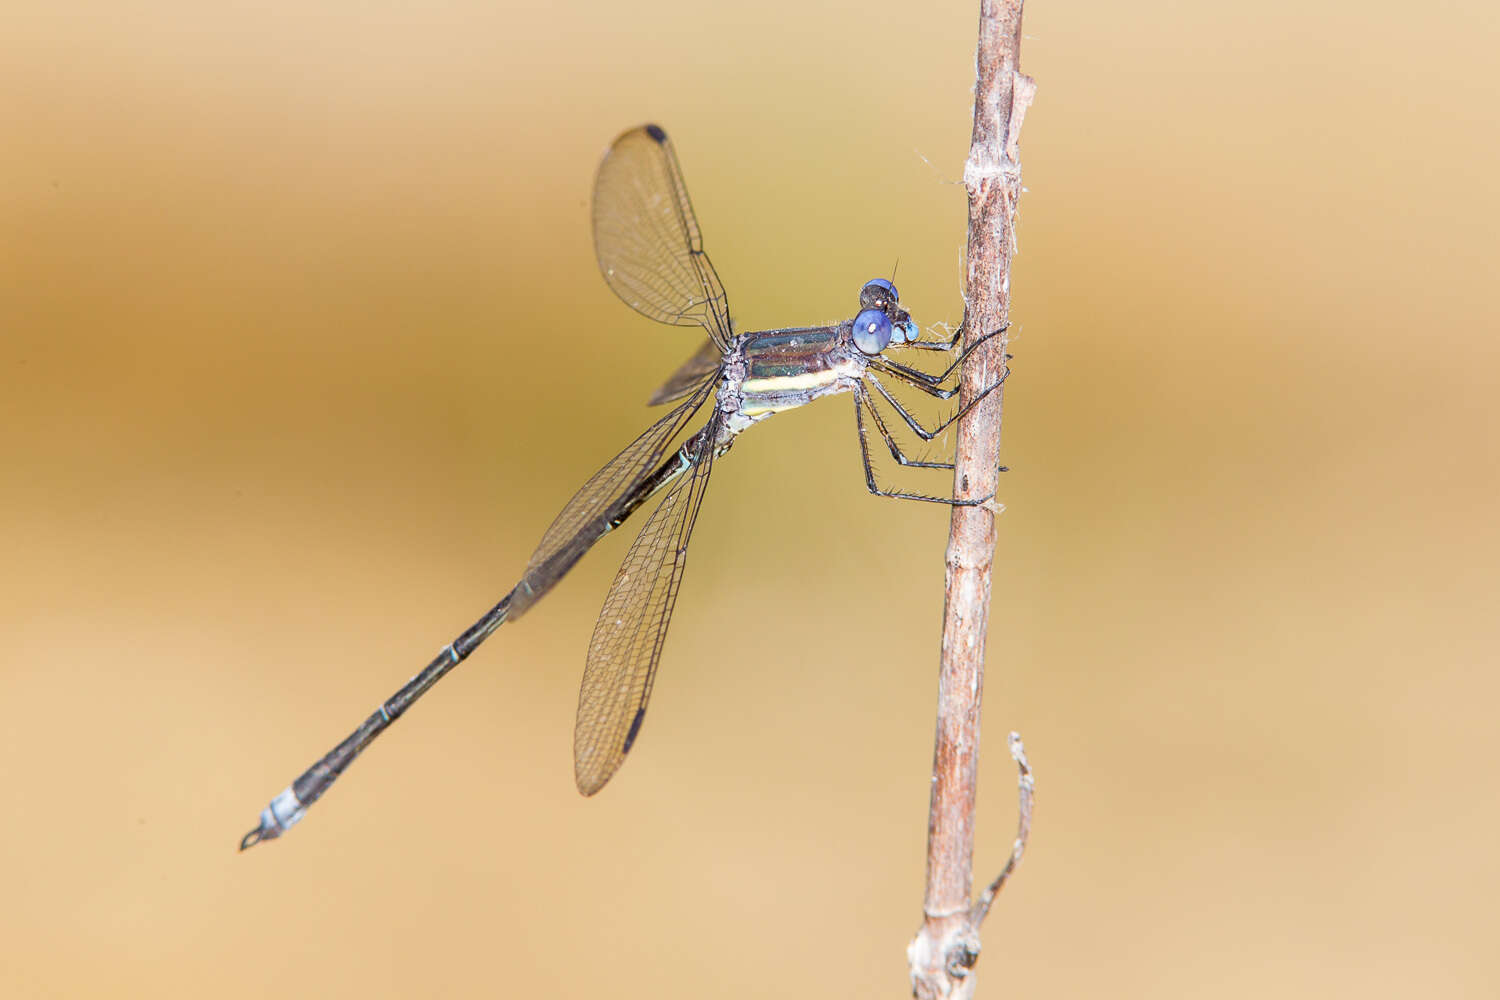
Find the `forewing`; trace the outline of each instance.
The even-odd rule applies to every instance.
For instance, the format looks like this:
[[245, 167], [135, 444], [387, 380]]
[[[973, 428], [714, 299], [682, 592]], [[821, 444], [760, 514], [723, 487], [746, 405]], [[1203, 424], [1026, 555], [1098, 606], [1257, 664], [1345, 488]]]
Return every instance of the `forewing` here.
[[615, 140], [599, 167], [594, 190], [593, 219], [596, 254], [605, 280], [621, 299], [644, 315], [664, 323], [682, 326], [703, 326], [723, 354], [732, 338], [726, 294], [703, 248], [701, 235], [670, 140], [658, 126], [646, 125], [628, 131]]
[[643, 721], [686, 560], [686, 549], [711, 472], [717, 417], [705, 429], [699, 445], [702, 456], [670, 489], [633, 543], [611, 587], [593, 633], [580, 692], [575, 731], [575, 776], [580, 792], [590, 796], [603, 787], [625, 759], [638, 734]]

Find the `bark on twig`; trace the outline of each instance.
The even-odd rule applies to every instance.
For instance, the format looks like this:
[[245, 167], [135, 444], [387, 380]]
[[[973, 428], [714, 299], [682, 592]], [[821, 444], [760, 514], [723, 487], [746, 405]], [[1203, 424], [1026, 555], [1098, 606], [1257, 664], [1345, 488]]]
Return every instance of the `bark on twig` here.
[[[972, 996], [980, 944], [976, 917], [983, 917], [972, 901], [973, 822], [976, 793], [980, 709], [997, 506], [993, 499], [981, 505], [953, 508], [946, 559], [946, 591], [923, 924], [908, 951], [914, 996], [925, 998]], [[1019, 131], [1036, 86], [1018, 70], [1023, 0], [981, 0], [973, 131], [964, 177], [970, 206], [966, 266], [965, 345], [1005, 327], [1009, 310], [1014, 213], [1020, 190]], [[995, 390], [958, 423], [955, 478], [956, 498], [992, 498], [998, 489], [1002, 390]], [[960, 405], [1000, 379], [1005, 371], [1005, 333], [982, 346], [964, 367]]]

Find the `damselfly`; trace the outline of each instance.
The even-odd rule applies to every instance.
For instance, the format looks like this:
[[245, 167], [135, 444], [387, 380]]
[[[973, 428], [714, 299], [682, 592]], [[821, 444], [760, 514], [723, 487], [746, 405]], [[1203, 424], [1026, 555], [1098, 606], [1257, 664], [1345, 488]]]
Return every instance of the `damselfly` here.
[[[597, 259], [606, 282], [631, 308], [664, 324], [703, 328], [709, 339], [655, 393], [649, 403], [676, 405], [585, 483], [548, 528], [518, 584], [346, 738], [273, 799], [241, 844], [241, 850], [279, 836], [296, 823], [370, 742], [502, 624], [517, 618], [555, 585], [595, 543], [660, 492], [664, 495], [630, 548], [609, 591], [591, 639], [578, 705], [573, 746], [578, 790], [590, 796], [606, 785], [639, 736], [686, 560], [688, 542], [716, 459], [728, 450], [738, 434], [773, 414], [837, 392], [852, 393], [868, 490], [875, 495], [962, 505], [989, 500], [939, 497], [884, 487], [878, 482], [867, 436], [872, 425], [899, 465], [951, 471], [953, 464], [908, 457], [892, 432], [892, 415], [922, 441], [930, 441], [1003, 381], [1003, 376], [937, 427], [927, 428], [892, 394], [884, 379], [946, 401], [959, 392], [955, 374], [973, 349], [995, 334], [977, 339], [940, 373], [927, 373], [885, 356], [895, 350], [952, 352], [961, 337], [924, 342], [891, 281], [877, 278], [862, 286], [857, 316], [837, 325], [734, 334], [724, 288], [707, 256], [672, 145], [660, 127], [649, 124], [626, 132], [613, 143], [600, 165], [594, 189], [593, 226]], [[713, 400], [708, 421], [673, 448], [696, 414]]]

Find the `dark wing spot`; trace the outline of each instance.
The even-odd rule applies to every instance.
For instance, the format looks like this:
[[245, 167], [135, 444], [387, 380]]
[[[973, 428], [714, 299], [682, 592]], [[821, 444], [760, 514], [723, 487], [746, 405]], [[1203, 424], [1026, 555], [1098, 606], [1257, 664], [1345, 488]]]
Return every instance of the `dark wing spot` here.
[[655, 141], [659, 143], [665, 142], [666, 138], [666, 134], [662, 128], [655, 124], [649, 124], [645, 126], [646, 133]]
[[628, 753], [637, 737], [644, 718], [644, 707], [637, 710], [623, 744], [621, 752], [623, 754]]

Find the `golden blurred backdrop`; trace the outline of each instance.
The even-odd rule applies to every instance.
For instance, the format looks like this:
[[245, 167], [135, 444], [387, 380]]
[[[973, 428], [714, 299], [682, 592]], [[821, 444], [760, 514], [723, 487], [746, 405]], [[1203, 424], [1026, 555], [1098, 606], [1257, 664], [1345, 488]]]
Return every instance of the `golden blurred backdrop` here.
[[[673, 133], [709, 247], [745, 329], [843, 318], [864, 279], [897, 271], [904, 301], [923, 322], [958, 322], [976, 8], [971, 4], [717, 4], [55, 3], [8, 3], [0, 57], [0, 591], [3, 779], [0, 994], [9, 997], [905, 996], [904, 948], [919, 920], [946, 513], [865, 493], [847, 400], [827, 400], [748, 433], [714, 475], [646, 729], [628, 767], [594, 800], [575, 793], [570, 758], [574, 697], [594, 616], [626, 543], [612, 537], [522, 623], [502, 631], [362, 759], [292, 836], [240, 856], [234, 846], [265, 801], [507, 590], [562, 501], [650, 417], [643, 400], [697, 340], [634, 315], [599, 280], [590, 245], [588, 198], [598, 155], [621, 129], [653, 119]], [[1026, 125], [1000, 534], [990, 647], [978, 871], [987, 879], [1010, 850], [1015, 788], [1003, 734], [1020, 729], [1037, 771], [1040, 798], [1030, 853], [987, 924], [980, 996], [1495, 996], [1497, 556], [1495, 19], [1485, 3], [1112, 4], [1030, 4], [1022, 63], [1041, 88]]]

